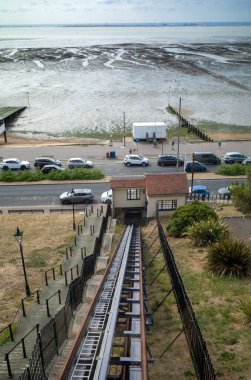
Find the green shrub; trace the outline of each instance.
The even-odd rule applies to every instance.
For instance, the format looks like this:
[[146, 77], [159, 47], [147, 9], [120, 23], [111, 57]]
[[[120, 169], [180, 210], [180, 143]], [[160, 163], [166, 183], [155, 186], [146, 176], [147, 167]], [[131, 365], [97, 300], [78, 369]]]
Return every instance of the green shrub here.
[[194, 246], [204, 246], [211, 245], [220, 240], [227, 238], [229, 234], [228, 226], [220, 221], [213, 219], [209, 219], [207, 220], [202, 220], [194, 223], [188, 227], [185, 233], [193, 242]]
[[237, 303], [236, 310], [236, 314], [238, 317], [241, 323], [245, 325], [250, 324], [251, 324], [251, 297], [244, 297], [246, 298], [239, 299]]
[[[9, 329], [7, 329], [3, 331], [0, 335], [0, 346], [4, 345], [7, 342], [11, 340]], [[12, 323], [12, 332], [13, 336], [16, 330], [16, 323]]]
[[69, 180], [95, 180], [99, 179], [104, 178], [104, 174], [98, 169], [77, 168], [72, 170], [66, 169], [63, 171], [52, 171], [47, 174], [43, 174], [40, 170], [32, 171], [17, 171], [15, 172], [10, 170], [0, 173], [0, 181], [5, 182], [30, 182], [48, 180], [60, 181]]
[[235, 207], [239, 210], [245, 214], [250, 214], [251, 212], [251, 169], [249, 168], [248, 167], [247, 174], [247, 182], [246, 184], [238, 183], [231, 185], [231, 192], [233, 196], [233, 202]]
[[250, 267], [251, 269], [251, 248], [243, 242], [238, 240], [231, 240], [225, 239], [218, 242], [209, 248], [209, 251], [207, 257], [207, 266], [209, 270], [214, 274], [223, 277], [223, 276], [230, 277], [243, 277], [247, 276], [251, 274]]
[[245, 175], [247, 170], [245, 166], [241, 164], [237, 163], [229, 165], [231, 164], [222, 165], [217, 169], [216, 174], [227, 175], [232, 176]]
[[206, 220], [210, 218], [216, 220], [218, 219], [217, 215], [215, 212], [208, 204], [195, 200], [185, 205], [180, 206], [171, 216], [170, 221], [167, 227], [167, 231], [174, 237], [181, 237], [186, 230], [188, 226], [192, 225], [195, 221]]

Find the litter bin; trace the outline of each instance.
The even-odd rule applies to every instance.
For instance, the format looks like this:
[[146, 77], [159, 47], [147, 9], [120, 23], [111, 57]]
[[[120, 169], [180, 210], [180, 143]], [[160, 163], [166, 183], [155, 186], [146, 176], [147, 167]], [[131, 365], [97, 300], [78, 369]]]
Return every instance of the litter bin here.
[[116, 156], [116, 152], [115, 151], [111, 151], [110, 154], [110, 158], [115, 158]]

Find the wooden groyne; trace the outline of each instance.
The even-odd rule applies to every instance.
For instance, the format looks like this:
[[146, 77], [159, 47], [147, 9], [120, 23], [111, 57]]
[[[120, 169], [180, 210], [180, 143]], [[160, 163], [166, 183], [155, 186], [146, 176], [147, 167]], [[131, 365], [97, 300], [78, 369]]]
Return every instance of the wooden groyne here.
[[185, 118], [181, 115], [180, 115], [178, 111], [176, 111], [173, 107], [169, 105], [168, 108], [168, 110], [180, 117], [181, 125], [181, 127], [187, 128], [189, 133], [192, 133], [204, 141], [211, 142], [215, 141], [206, 134], [192, 124]]

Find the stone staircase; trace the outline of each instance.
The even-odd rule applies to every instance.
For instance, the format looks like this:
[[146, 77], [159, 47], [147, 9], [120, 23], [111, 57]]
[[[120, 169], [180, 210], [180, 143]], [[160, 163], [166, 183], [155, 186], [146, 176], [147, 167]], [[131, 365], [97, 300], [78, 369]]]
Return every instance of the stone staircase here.
[[[99, 234], [103, 217], [106, 212], [106, 206], [104, 206], [104, 211], [102, 215], [98, 217], [95, 207], [92, 207], [93, 212], [88, 211], [84, 221], [80, 230], [80, 235], [76, 235], [75, 244], [71, 251], [72, 255], [68, 254], [68, 259], [65, 259], [62, 266], [63, 270], [63, 275], [56, 274], [56, 279], [54, 280], [50, 277], [48, 281], [48, 286], [44, 285], [41, 288], [39, 293], [40, 299], [39, 305], [35, 299], [29, 306], [25, 304], [25, 308], [26, 316], [21, 316], [17, 322], [14, 334], [14, 342], [10, 341], [0, 347], [0, 380], [5, 380], [9, 379], [8, 375], [7, 366], [5, 359], [5, 354], [14, 349], [9, 355], [9, 360], [13, 379], [18, 379], [19, 375], [23, 373], [30, 357], [31, 357], [37, 337], [37, 332], [35, 327], [38, 323], [40, 331], [56, 314], [59, 310], [63, 308], [68, 293], [69, 285], [77, 276], [76, 266], [78, 266], [80, 276], [83, 261], [82, 256], [92, 254], [94, 247], [96, 238]], [[23, 351], [21, 340], [23, 338], [27, 358], [23, 358]], [[47, 315], [47, 311], [46, 300], [48, 300], [49, 312], [50, 316]], [[67, 286], [65, 280], [65, 273], [67, 270]], [[58, 292], [60, 292], [61, 304], [59, 302]], [[94, 228], [94, 233], [90, 233]], [[28, 332], [34, 329], [31, 333]], [[94, 205], [97, 207], [100, 205]]]

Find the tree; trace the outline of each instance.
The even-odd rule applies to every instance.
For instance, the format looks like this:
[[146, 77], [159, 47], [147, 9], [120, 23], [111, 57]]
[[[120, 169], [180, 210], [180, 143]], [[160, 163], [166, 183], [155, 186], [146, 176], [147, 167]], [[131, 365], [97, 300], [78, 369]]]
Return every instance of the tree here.
[[195, 200], [185, 205], [180, 206], [171, 216], [170, 222], [167, 227], [167, 231], [174, 237], [181, 237], [185, 232], [188, 226], [192, 225], [196, 221], [211, 219], [217, 220], [218, 217], [214, 210], [207, 204], [202, 202]]

